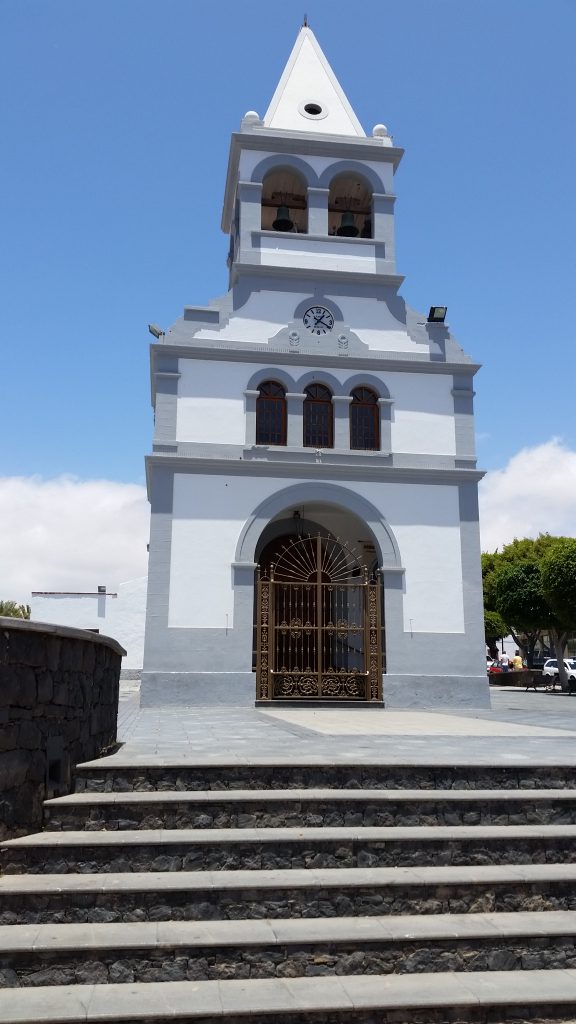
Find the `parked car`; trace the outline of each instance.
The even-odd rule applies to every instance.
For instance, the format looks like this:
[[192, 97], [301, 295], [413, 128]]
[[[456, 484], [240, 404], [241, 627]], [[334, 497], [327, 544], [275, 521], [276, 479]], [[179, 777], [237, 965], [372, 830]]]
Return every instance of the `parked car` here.
[[[542, 675], [551, 678], [555, 683], [559, 678], [558, 670], [558, 660], [550, 658], [546, 660], [542, 669]], [[571, 683], [576, 680], [576, 657], [569, 659], [564, 659], [564, 663], [568, 680], [570, 685], [570, 693], [574, 688]]]
[[[542, 671], [543, 675], [558, 677], [558, 663], [557, 659], [550, 658], [545, 661]], [[564, 664], [568, 678], [576, 679], [576, 658], [569, 659], [564, 659]]]

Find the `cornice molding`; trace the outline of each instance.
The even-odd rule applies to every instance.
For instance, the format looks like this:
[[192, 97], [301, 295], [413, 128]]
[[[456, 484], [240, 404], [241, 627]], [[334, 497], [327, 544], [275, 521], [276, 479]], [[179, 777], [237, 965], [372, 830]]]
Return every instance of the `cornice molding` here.
[[311, 462], [292, 461], [280, 463], [268, 460], [203, 458], [156, 453], [145, 458], [147, 479], [150, 485], [150, 474], [155, 467], [170, 468], [175, 472], [188, 472], [211, 475], [282, 478], [350, 481], [365, 480], [370, 482], [423, 483], [438, 483], [452, 485], [463, 483], [477, 483], [485, 476], [484, 472], [476, 469], [445, 469], [421, 467], [410, 468], [369, 465], [322, 463], [321, 458]]
[[201, 343], [193, 341], [189, 345], [166, 343], [151, 345], [152, 356], [163, 354], [183, 358], [217, 361], [260, 362], [273, 365], [351, 368], [367, 371], [410, 372], [440, 374], [468, 374], [472, 376], [481, 368], [480, 364], [436, 361], [427, 359], [419, 354], [401, 353], [390, 353], [367, 357], [351, 354], [343, 355], [301, 351], [294, 353], [286, 349], [275, 349], [267, 345], [237, 342]]
[[[244, 275], [288, 279], [305, 277], [308, 281], [321, 281], [328, 289], [333, 281], [356, 282], [373, 286], [377, 284], [399, 290], [405, 279], [404, 275], [375, 272], [312, 268], [268, 265], [257, 262], [256, 258], [260, 250], [243, 249], [239, 252], [238, 257], [231, 269], [231, 282], [233, 283]], [[332, 240], [332, 236], [318, 236], [325, 240]], [[311, 238], [303, 234], [295, 237]], [[373, 245], [375, 240], [368, 240]]]
[[403, 148], [383, 144], [382, 138], [372, 136], [356, 137], [322, 133], [315, 136], [308, 132], [299, 132], [294, 130], [257, 127], [250, 131], [234, 132], [231, 136], [231, 148], [255, 150], [269, 150], [273, 152], [284, 152], [293, 153], [300, 148], [294, 143], [300, 143], [304, 155], [334, 156], [336, 160], [345, 156], [359, 159], [392, 163], [397, 167], [405, 152]]

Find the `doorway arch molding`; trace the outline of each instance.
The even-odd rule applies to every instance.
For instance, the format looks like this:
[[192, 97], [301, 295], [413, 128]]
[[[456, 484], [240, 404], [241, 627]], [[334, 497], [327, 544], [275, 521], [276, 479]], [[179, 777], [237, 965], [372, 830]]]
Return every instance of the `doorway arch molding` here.
[[391, 528], [379, 511], [371, 502], [347, 488], [335, 484], [307, 482], [292, 485], [283, 489], [261, 502], [247, 521], [240, 535], [235, 554], [235, 564], [254, 564], [257, 545], [264, 529], [273, 518], [293, 506], [304, 505], [310, 502], [323, 502], [346, 510], [354, 514], [364, 521], [371, 530], [376, 544], [379, 564], [383, 568], [402, 570], [398, 544]]

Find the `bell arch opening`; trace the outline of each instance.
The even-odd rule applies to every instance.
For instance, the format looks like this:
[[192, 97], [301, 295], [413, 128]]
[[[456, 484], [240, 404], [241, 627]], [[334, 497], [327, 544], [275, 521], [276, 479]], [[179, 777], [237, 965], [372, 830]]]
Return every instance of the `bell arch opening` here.
[[328, 229], [329, 235], [354, 238], [373, 238], [372, 188], [363, 176], [352, 172], [344, 172], [333, 178], [330, 184], [328, 207]]
[[291, 167], [272, 169], [265, 177], [263, 183], [261, 224], [262, 230], [303, 233], [307, 233], [307, 183], [301, 174]]

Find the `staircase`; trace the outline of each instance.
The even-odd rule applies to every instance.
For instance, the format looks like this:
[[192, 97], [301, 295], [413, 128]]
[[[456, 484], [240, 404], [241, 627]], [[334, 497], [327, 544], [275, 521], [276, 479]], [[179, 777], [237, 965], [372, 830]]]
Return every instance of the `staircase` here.
[[124, 765], [116, 758], [77, 768], [75, 794], [46, 802], [46, 831], [2, 844], [0, 904], [0, 1020], [5, 1024], [28, 1022], [167, 1021], [337, 1024], [439, 1024], [445, 1022], [575, 1021], [576, 1010], [576, 767], [410, 767], [378, 765]]

